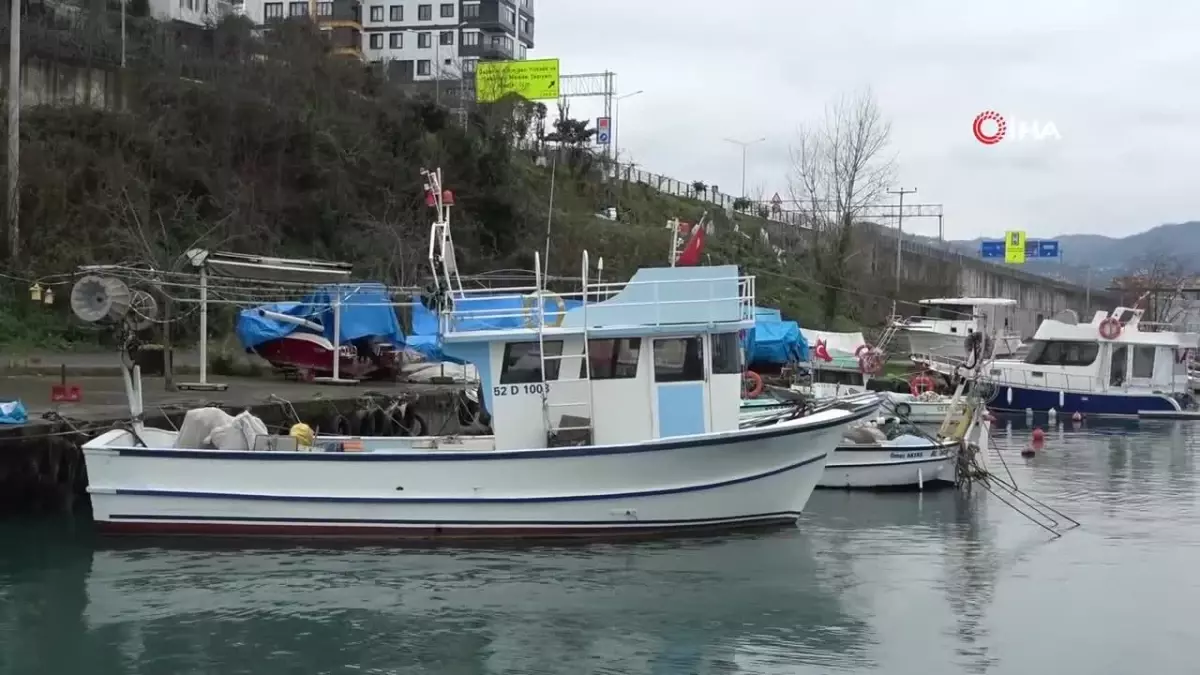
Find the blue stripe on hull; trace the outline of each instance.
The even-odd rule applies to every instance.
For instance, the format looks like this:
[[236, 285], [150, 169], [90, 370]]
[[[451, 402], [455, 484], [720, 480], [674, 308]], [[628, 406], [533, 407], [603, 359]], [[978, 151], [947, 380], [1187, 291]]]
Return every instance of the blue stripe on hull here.
[[[1139, 411], [1173, 411], [1181, 409], [1175, 400], [1165, 395], [1118, 395], [1064, 392], [1060, 404], [1060, 392], [1056, 390], [1046, 390], [998, 385], [997, 390], [989, 404], [992, 409], [1019, 411], [1030, 409], [1036, 412], [1045, 412], [1052, 408], [1057, 412], [1067, 414], [1080, 413], [1098, 415], [1119, 415], [1136, 416]], [[1008, 397], [1011, 390], [1011, 403]]]

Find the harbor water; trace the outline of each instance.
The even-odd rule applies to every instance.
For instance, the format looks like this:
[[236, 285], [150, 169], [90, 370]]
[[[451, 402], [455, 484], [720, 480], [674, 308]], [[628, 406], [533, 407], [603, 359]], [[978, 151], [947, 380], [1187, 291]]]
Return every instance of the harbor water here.
[[1194, 673], [1200, 625], [1189, 612], [1200, 604], [1200, 510], [1197, 499], [1200, 424], [1173, 422], [1086, 423], [1079, 429], [1052, 427], [1038, 456], [1020, 458], [1030, 432], [1019, 419], [1008, 432], [1001, 423], [994, 438], [1020, 486], [1083, 523], [1058, 540], [984, 491], [882, 494], [818, 491], [798, 529], [710, 538], [564, 548], [424, 549], [186, 546], [163, 542], [116, 545], [93, 537], [80, 522], [11, 522], [0, 525], [0, 675], [102, 675], [281, 674], [312, 673], [488, 675], [499, 674], [886, 673], [890, 674]]

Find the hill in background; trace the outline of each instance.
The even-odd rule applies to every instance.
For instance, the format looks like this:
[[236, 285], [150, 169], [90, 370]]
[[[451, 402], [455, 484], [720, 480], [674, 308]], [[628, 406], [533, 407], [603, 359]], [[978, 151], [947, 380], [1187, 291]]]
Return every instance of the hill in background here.
[[[1062, 260], [1031, 260], [1022, 267], [1030, 272], [1092, 287], [1107, 287], [1113, 277], [1168, 260], [1189, 273], [1200, 273], [1200, 221], [1189, 222], [1161, 225], [1140, 233], [1120, 238], [1086, 234], [1070, 234], [1049, 238], [1059, 240], [1063, 255]], [[982, 238], [951, 241], [946, 243], [966, 254], [978, 255]]]

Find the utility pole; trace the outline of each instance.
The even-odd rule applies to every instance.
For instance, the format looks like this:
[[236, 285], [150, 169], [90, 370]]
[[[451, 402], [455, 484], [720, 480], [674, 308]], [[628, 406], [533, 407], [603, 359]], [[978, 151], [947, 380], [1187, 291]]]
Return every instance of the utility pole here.
[[121, 42], [120, 65], [122, 69], [126, 68], [126, 10], [127, 0], [121, 0], [120, 30]]
[[21, 0], [10, 0], [10, 33], [8, 97], [7, 213], [9, 254], [11, 262], [16, 265], [20, 255], [19, 216], [19, 135], [21, 86], [20, 79], [21, 49], [20, 45], [21, 23]]
[[746, 194], [746, 171], [747, 149], [751, 145], [766, 141], [766, 137], [761, 137], [751, 141], [742, 141], [730, 138], [724, 138], [725, 141], [742, 147], [742, 166], [741, 189], [740, 197], [745, 198]]
[[902, 233], [903, 203], [905, 194], [913, 194], [917, 192], [917, 188], [907, 189], [901, 188], [897, 190], [888, 190], [888, 194], [895, 194], [899, 196], [899, 203], [897, 217], [896, 258], [895, 285], [895, 294], [899, 299], [902, 261]]
[[612, 138], [609, 140], [613, 148], [613, 154], [616, 161], [620, 161], [619, 147], [618, 143], [619, 123], [619, 102], [624, 99], [642, 94], [645, 90], [637, 90], [637, 91], [615, 97], [613, 101], [614, 103], [613, 119], [611, 120], [612, 132]]

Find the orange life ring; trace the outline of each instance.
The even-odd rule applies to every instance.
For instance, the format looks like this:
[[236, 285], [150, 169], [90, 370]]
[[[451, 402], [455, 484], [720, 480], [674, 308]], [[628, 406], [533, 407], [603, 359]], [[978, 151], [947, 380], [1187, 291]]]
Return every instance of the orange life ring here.
[[910, 393], [914, 396], [919, 396], [923, 393], [929, 391], [934, 391], [936, 388], [936, 383], [931, 376], [921, 374], [913, 377], [909, 382], [910, 386]]
[[854, 355], [857, 358], [861, 358], [863, 354], [872, 350], [872, 347], [868, 344], [865, 343], [856, 348]]
[[747, 379], [750, 383], [750, 387], [746, 392], [746, 397], [751, 399], [755, 398], [762, 393], [764, 386], [762, 378], [759, 374], [750, 370], [746, 370], [743, 375], [743, 382], [745, 386]]
[[878, 353], [873, 351], [868, 351], [859, 356], [859, 365], [861, 372], [872, 375], [876, 374], [882, 369], [882, 362]]
[[1121, 334], [1122, 326], [1119, 320], [1114, 317], [1108, 317], [1101, 322], [1099, 326], [1099, 333], [1102, 338], [1110, 340], [1117, 338]]

